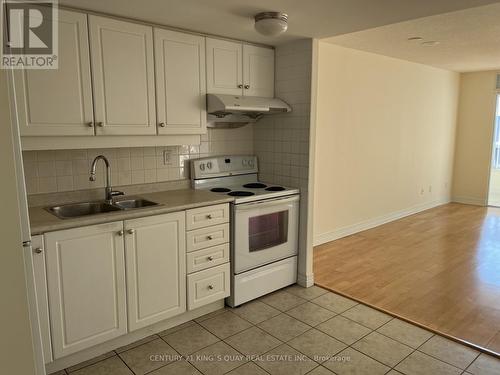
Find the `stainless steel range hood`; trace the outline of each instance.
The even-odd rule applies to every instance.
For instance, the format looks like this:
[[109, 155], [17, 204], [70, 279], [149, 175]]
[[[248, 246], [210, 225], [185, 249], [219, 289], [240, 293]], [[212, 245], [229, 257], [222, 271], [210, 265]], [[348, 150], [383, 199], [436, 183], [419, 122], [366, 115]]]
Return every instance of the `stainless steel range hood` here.
[[264, 115], [291, 112], [291, 107], [279, 98], [273, 98], [246, 96], [241, 96], [218, 94], [207, 94], [207, 102], [208, 126], [221, 127], [235, 127], [244, 125], [250, 122], [255, 122]]

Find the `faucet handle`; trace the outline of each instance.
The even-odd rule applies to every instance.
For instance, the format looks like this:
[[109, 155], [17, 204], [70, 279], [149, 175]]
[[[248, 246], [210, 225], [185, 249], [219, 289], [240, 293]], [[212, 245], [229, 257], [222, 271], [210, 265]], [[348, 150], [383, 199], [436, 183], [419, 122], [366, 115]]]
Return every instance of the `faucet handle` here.
[[117, 196], [121, 196], [125, 195], [125, 193], [121, 191], [111, 191], [110, 194], [111, 197]]

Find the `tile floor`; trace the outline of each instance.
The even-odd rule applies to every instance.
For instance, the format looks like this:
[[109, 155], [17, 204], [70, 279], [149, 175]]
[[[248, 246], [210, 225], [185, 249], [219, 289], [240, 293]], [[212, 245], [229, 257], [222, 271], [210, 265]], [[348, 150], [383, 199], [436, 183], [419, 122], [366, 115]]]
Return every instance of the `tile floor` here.
[[449, 374], [500, 375], [500, 360], [459, 344], [341, 296], [315, 286], [307, 289], [297, 286], [292, 286], [234, 309], [225, 308], [105, 354], [55, 374], [88, 375], [183, 375], [215, 375], [219, 374], [240, 375], [283, 375], [306, 374], [317, 375], [370, 374], [445, 375]]

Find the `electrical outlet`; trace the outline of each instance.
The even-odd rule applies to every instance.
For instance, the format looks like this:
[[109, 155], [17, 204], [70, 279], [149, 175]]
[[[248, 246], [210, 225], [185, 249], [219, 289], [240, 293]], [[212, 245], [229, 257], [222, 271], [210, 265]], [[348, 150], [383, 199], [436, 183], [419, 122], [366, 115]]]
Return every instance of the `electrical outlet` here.
[[163, 161], [164, 165], [171, 165], [172, 161], [171, 158], [171, 152], [168, 150], [164, 150], [163, 153]]

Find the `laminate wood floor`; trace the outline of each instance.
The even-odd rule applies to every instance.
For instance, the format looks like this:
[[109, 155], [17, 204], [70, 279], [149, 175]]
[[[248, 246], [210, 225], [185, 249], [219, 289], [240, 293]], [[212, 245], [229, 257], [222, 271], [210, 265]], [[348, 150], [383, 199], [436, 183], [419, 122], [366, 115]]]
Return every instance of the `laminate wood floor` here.
[[459, 339], [500, 354], [500, 208], [473, 206], [451, 203], [350, 236], [315, 247], [314, 254], [314, 271], [316, 284], [373, 306], [451, 337]]

